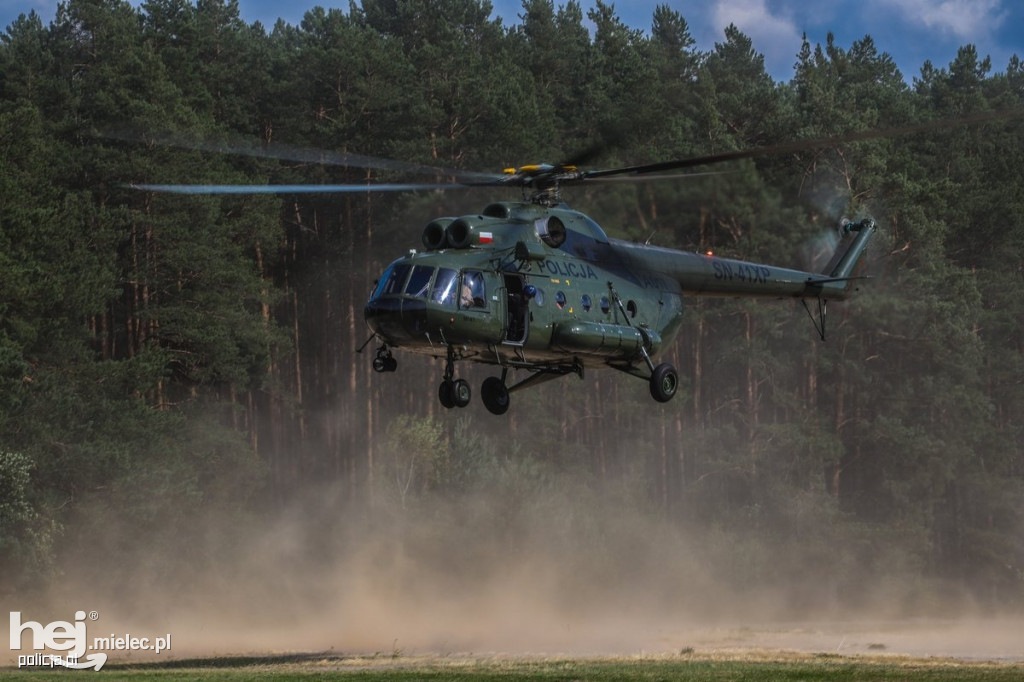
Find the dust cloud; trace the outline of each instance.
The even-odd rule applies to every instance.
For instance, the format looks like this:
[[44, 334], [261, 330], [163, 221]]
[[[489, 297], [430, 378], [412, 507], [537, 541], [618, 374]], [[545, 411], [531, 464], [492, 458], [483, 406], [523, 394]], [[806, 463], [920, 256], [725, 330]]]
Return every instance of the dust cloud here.
[[[89, 636], [171, 637], [171, 650], [157, 656], [150, 652], [111, 652], [112, 660], [161, 660], [219, 655], [330, 651], [340, 654], [427, 655], [490, 653], [582, 656], [733, 649], [785, 649], [847, 653], [902, 653], [931, 656], [1014, 658], [1022, 656], [1019, 622], [979, 619], [907, 620], [891, 608], [892, 594], [885, 591], [844, 601], [827, 575], [797, 575], [786, 585], [774, 580], [762, 586], [738, 586], [730, 577], [743, 562], [772, 560], [772, 556], [754, 556], [711, 531], [685, 528], [638, 509], [629, 496], [565, 476], [526, 489], [512, 481], [452, 497], [425, 494], [400, 497], [385, 483], [372, 496], [355, 500], [343, 488], [315, 487], [284, 512], [254, 516], [245, 521], [204, 518], [180, 529], [180, 541], [166, 546], [147, 546], [143, 537], [132, 541], [145, 550], [126, 556], [81, 550], [44, 600], [9, 607], [23, 609], [23, 621], [72, 620], [75, 610], [95, 611], [98, 619], [86, 623]], [[110, 525], [111, 534], [127, 533], [125, 526]]]

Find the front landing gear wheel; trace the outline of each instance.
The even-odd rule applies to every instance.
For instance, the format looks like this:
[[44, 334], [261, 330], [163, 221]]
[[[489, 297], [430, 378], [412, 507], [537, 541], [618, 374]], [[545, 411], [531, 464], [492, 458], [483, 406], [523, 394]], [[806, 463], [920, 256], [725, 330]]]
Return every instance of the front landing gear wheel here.
[[375, 371], [379, 373], [386, 372], [394, 372], [397, 368], [397, 360], [395, 360], [390, 351], [385, 345], [377, 350], [376, 355], [373, 361], [372, 366]]
[[481, 389], [481, 398], [486, 408], [493, 414], [498, 415], [502, 415], [509, 409], [510, 403], [510, 399], [509, 392], [502, 379], [495, 377], [489, 377], [483, 381]]
[[654, 370], [650, 379], [650, 391], [652, 396], [656, 401], [664, 403], [672, 399], [676, 393], [679, 385], [678, 376], [675, 368], [666, 362], [657, 366]]

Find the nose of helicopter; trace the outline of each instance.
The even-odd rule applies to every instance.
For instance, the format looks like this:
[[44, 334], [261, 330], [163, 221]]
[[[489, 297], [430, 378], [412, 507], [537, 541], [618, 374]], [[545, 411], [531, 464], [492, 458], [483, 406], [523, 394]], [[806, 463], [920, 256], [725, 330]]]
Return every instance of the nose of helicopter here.
[[421, 338], [426, 331], [427, 313], [425, 301], [391, 296], [380, 296], [367, 302], [364, 308], [364, 319], [372, 331], [393, 346], [414, 338]]

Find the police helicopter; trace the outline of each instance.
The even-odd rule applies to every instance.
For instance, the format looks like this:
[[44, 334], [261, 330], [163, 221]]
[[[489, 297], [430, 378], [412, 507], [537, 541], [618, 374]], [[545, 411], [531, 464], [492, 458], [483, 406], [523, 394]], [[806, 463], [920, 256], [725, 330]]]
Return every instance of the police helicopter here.
[[[468, 406], [472, 392], [468, 381], [455, 377], [455, 364], [462, 359], [496, 366], [501, 372], [482, 381], [481, 400], [490, 412], [500, 415], [509, 409], [510, 393], [573, 373], [582, 378], [586, 368], [612, 368], [647, 381], [654, 401], [668, 402], [680, 386], [677, 369], [668, 363], [655, 364], [659, 355], [673, 343], [682, 319], [684, 295], [787, 297], [818, 300], [822, 326], [828, 300], [843, 300], [855, 289], [855, 270], [876, 227], [874, 220], [842, 221], [840, 246], [823, 273], [814, 273], [629, 242], [609, 237], [597, 222], [559, 200], [558, 185], [622, 172], [643, 173], [647, 167], [588, 172], [569, 165], [536, 165], [507, 170], [505, 183], [534, 188], [528, 201], [491, 203], [479, 214], [431, 220], [422, 231], [422, 251], [414, 250], [388, 265], [364, 308], [365, 320], [379, 343], [372, 366], [378, 372], [394, 372], [398, 366], [391, 349], [401, 349], [445, 359], [445, 370], [437, 395], [445, 408]], [[525, 370], [526, 376], [510, 385], [509, 370]]]
[[[277, 144], [232, 151], [262, 156], [318, 161], [358, 167], [433, 173], [446, 180], [429, 183], [310, 185], [131, 185], [141, 190], [196, 194], [303, 193], [439, 190], [478, 187], [520, 187], [524, 199], [491, 203], [478, 214], [431, 219], [422, 230], [421, 247], [391, 262], [377, 281], [363, 311], [371, 336], [360, 350], [376, 340], [373, 369], [380, 374], [397, 371], [396, 349], [444, 359], [444, 369], [437, 396], [445, 409], [469, 405], [473, 388], [455, 374], [458, 361], [494, 365], [496, 374], [485, 379], [480, 388], [481, 401], [492, 414], [504, 414], [510, 407], [510, 394], [571, 373], [583, 378], [586, 369], [611, 368], [646, 381], [654, 401], [667, 402], [678, 392], [678, 369], [657, 359], [673, 343], [682, 323], [684, 295], [801, 299], [823, 339], [828, 301], [843, 301], [858, 289], [858, 266], [878, 225], [870, 218], [840, 221], [838, 247], [822, 272], [812, 272], [624, 241], [610, 237], [595, 220], [563, 203], [559, 189], [567, 185], [608, 180], [686, 178], [693, 174], [669, 172], [721, 162], [833, 146], [848, 142], [911, 133], [939, 126], [978, 122], [1021, 114], [1013, 110], [886, 130], [862, 131], [837, 137], [806, 140], [694, 158], [598, 170], [583, 170], [579, 160], [511, 168], [498, 175], [437, 168], [350, 154], [313, 153]], [[816, 318], [808, 301], [817, 303]]]

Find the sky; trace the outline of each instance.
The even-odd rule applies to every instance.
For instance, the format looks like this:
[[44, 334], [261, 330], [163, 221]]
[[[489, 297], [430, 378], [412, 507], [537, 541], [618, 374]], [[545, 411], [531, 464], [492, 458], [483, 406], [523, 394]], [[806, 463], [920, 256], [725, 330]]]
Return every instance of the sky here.
[[[824, 44], [829, 31], [835, 35], [837, 45], [845, 50], [866, 35], [871, 35], [879, 52], [889, 53], [909, 84], [926, 60], [943, 69], [955, 58], [959, 46], [974, 44], [981, 57], [991, 56], [993, 72], [1004, 72], [1012, 54], [1024, 57], [1024, 0], [790, 0], [621, 0], [612, 3], [620, 19], [631, 27], [649, 31], [655, 6], [665, 3], [682, 13], [700, 50], [710, 50], [723, 39], [725, 27], [732, 23], [752, 39], [754, 48], [765, 57], [766, 68], [776, 81], [790, 81], [804, 33], [813, 44]], [[242, 18], [248, 22], [261, 21], [269, 30], [279, 17], [292, 24], [297, 24], [308, 9], [317, 5], [348, 9], [349, 0], [293, 0], [285, 4], [277, 0], [238, 0]], [[47, 24], [56, 17], [57, 0], [0, 0], [0, 27], [6, 28], [19, 14], [35, 10]], [[492, 0], [493, 16], [501, 17], [506, 25], [519, 23], [522, 0]], [[585, 11], [594, 5], [593, 0], [581, 0]], [[564, 4], [564, 0], [555, 0], [556, 6]]]

